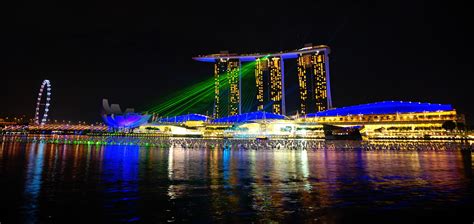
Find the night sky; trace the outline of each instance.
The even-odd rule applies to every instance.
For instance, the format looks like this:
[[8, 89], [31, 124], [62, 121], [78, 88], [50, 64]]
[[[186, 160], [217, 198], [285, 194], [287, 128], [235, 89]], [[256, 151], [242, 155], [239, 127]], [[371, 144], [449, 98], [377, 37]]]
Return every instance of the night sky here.
[[[215, 53], [224, 50], [236, 53], [269, 52], [302, 48], [305, 43], [324, 44], [331, 46], [330, 65], [333, 103], [336, 107], [387, 100], [401, 100], [451, 104], [472, 123], [474, 119], [473, 83], [469, 78], [474, 74], [472, 22], [474, 9], [465, 2], [443, 1], [368, 1], [341, 2], [327, 0], [308, 3], [300, 1], [290, 1], [286, 3], [257, 1], [223, 1], [213, 4], [204, 4], [202, 0], [189, 3], [181, 1], [145, 3], [138, 1], [64, 1], [57, 3], [41, 1], [24, 2], [16, 1], [4, 9], [7, 14], [6, 24], [2, 26], [0, 49], [2, 57], [0, 68], [2, 84], [0, 99], [1, 103], [0, 117], [16, 115], [33, 116], [38, 89], [43, 79], [50, 79], [53, 86], [52, 106], [50, 115], [51, 119], [95, 122], [100, 120], [101, 99], [106, 98], [125, 107], [145, 108], [167, 94], [212, 76], [213, 68], [212, 64], [193, 61], [192, 56]], [[287, 97], [288, 111], [295, 111], [297, 95]], [[292, 66], [286, 66], [288, 79], [296, 79], [296, 71], [291, 72]]]

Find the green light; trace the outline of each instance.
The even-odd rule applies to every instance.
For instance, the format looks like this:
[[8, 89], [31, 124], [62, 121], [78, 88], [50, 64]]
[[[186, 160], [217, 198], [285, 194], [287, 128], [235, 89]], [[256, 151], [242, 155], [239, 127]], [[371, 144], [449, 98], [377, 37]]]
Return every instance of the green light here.
[[[215, 79], [213, 75], [208, 77], [208, 79], [176, 92], [165, 98], [158, 105], [150, 107], [146, 112], [155, 113], [162, 117], [179, 115], [189, 113], [204, 113], [211, 108], [214, 101], [214, 91]], [[255, 96], [254, 92], [245, 88], [240, 89], [242, 94], [241, 96], [242, 107], [244, 111], [249, 111], [252, 107], [255, 100]], [[244, 64], [240, 69], [242, 79], [245, 79], [249, 77], [253, 77], [256, 61]], [[219, 77], [220, 88], [229, 88], [229, 73], [223, 73]], [[255, 84], [253, 83], [247, 86], [253, 87]], [[268, 56], [262, 57], [267, 59]], [[249, 93], [251, 94], [244, 94]]]

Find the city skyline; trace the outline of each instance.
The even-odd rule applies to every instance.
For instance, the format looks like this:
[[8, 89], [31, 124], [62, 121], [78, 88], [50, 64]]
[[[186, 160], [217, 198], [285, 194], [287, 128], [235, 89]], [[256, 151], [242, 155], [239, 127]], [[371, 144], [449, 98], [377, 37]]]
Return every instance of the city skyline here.
[[0, 38], [0, 75], [3, 86], [0, 90], [0, 223], [63, 223], [76, 222], [121, 223], [125, 222], [158, 223], [474, 223], [474, 178], [474, 109], [471, 78], [474, 73], [474, 7], [468, 1], [322, 1], [145, 1], [103, 0], [99, 1], [8, 1], [3, 8], [5, 17]]
[[[65, 13], [77, 11], [70, 6], [38, 6], [48, 13], [34, 21], [36, 11], [29, 6], [21, 6], [14, 20], [7, 28], [8, 34], [2, 38], [9, 43], [4, 53], [9, 57], [1, 63], [7, 87], [2, 89], [1, 100], [8, 107], [0, 112], [0, 116], [23, 115], [33, 117], [35, 100], [42, 79], [51, 79], [54, 90], [51, 106], [51, 119], [98, 121], [101, 99], [107, 98], [138, 109], [143, 108], [178, 89], [191, 85], [212, 75], [208, 65], [191, 60], [196, 55], [217, 53], [225, 49], [233, 53], [262, 52], [302, 48], [306, 43], [325, 44], [331, 46], [331, 87], [334, 107], [340, 107], [387, 100], [415, 101], [452, 104], [460, 113], [465, 114], [468, 123], [472, 123], [473, 106], [469, 102], [469, 82], [463, 82], [473, 73], [470, 51], [472, 45], [467, 27], [470, 14], [459, 12], [469, 7], [459, 9], [452, 5], [414, 3], [407, 7], [400, 3], [385, 3], [371, 4], [362, 2], [336, 7], [336, 3], [321, 2], [302, 8], [292, 6], [269, 28], [256, 26], [253, 21], [265, 18], [274, 8], [267, 8], [257, 4], [255, 10], [243, 10], [249, 15], [240, 19], [229, 19], [226, 23], [242, 28], [230, 31], [222, 28], [212, 31], [213, 25], [190, 20], [194, 18], [208, 19], [212, 17], [207, 7], [198, 5], [203, 13], [167, 12], [162, 9], [158, 12], [146, 11], [139, 16], [145, 5], [127, 8], [121, 2], [105, 16], [98, 13], [106, 5], [97, 5], [88, 19], [82, 20], [78, 15]], [[300, 22], [318, 17], [310, 12], [323, 8], [327, 11], [317, 11], [326, 18], [319, 23]], [[298, 102], [286, 102], [291, 112], [297, 111]], [[177, 25], [169, 25], [161, 19], [170, 17], [176, 19]], [[295, 82], [298, 77], [296, 73], [288, 75]], [[236, 6], [235, 11], [241, 11], [245, 6]], [[287, 94], [296, 94], [299, 89], [295, 89]], [[285, 70], [296, 70], [296, 64], [294, 68], [285, 67]], [[20, 17], [24, 13], [30, 13], [28, 17]], [[297, 8], [301, 11], [296, 13], [291, 8]], [[119, 12], [127, 12], [125, 17]]]

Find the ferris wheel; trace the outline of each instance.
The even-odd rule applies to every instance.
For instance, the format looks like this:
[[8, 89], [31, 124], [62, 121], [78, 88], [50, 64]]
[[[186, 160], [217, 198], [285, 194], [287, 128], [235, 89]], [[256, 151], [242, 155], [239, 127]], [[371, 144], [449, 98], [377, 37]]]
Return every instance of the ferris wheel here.
[[35, 113], [35, 118], [34, 120], [35, 124], [40, 125], [44, 125], [47, 121], [51, 97], [51, 85], [49, 80], [44, 80], [41, 85], [37, 100], [36, 108]]

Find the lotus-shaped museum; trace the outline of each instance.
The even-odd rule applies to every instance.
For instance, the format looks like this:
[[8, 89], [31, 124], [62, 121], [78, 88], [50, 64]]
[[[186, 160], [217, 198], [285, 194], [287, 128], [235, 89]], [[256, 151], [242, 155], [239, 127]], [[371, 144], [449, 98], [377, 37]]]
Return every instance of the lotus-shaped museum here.
[[102, 117], [107, 126], [112, 129], [119, 129], [119, 130], [136, 128], [148, 122], [151, 116], [146, 114], [135, 113], [133, 108], [127, 108], [123, 113], [118, 104], [113, 104], [109, 105], [108, 100], [104, 98], [103, 103], [103, 110]]

